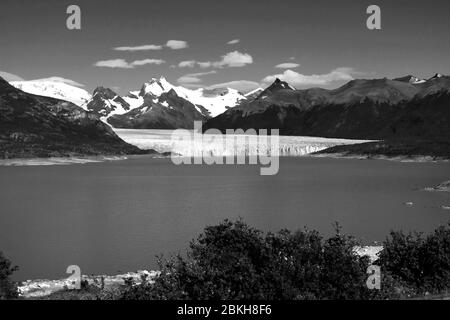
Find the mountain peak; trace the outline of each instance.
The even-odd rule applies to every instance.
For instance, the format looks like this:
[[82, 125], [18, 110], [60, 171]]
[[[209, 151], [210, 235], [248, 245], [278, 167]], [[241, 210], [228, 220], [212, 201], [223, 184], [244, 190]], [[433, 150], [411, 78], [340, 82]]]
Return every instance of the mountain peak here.
[[258, 97], [261, 97], [266, 96], [270, 94], [272, 94], [280, 90], [296, 90], [286, 82], [281, 80], [278, 78], [276, 78], [274, 82], [268, 87], [260, 93]]
[[98, 94], [99, 94], [106, 97], [110, 99], [111, 99], [118, 95], [112, 90], [108, 88], [102, 87], [104, 86], [100, 86], [96, 88], [93, 93], [94, 96]]
[[272, 88], [270, 89], [274, 90], [273, 89], [279, 90], [283, 89], [294, 90], [296, 89], [294, 88], [287, 83], [288, 82], [283, 81], [278, 78], [276, 78], [276, 80], [272, 83], [273, 84], [266, 89]]
[[176, 91], [172, 88], [167, 92], [167, 96], [176, 97], [178, 97], [178, 95]]
[[437, 73], [432, 77], [431, 76], [430, 80], [441, 78], [443, 77], [443, 75], [439, 73]]
[[408, 75], [406, 76], [394, 79], [392, 80], [397, 81], [404, 82], [412, 84], [416, 84], [423, 83], [427, 80], [419, 79], [419, 78], [412, 75]]
[[175, 87], [165, 79], [166, 78], [162, 76], [158, 79], [156, 78], [152, 78], [150, 82], [146, 82], [142, 87], [139, 94], [141, 96], [143, 96], [147, 94], [151, 94], [155, 96], [160, 96], [162, 93], [167, 92], [173, 88]]

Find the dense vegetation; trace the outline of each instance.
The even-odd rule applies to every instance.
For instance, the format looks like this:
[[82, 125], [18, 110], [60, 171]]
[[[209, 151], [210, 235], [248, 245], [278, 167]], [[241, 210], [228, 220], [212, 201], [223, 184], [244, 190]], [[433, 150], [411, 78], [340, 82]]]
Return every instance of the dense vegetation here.
[[[370, 264], [369, 258], [360, 256], [355, 253], [355, 246], [360, 245], [353, 237], [343, 234], [340, 227], [336, 224], [336, 233], [327, 240], [316, 231], [305, 230], [294, 232], [283, 230], [277, 233], [264, 233], [240, 221], [232, 222], [227, 220], [220, 224], [205, 228], [204, 232], [191, 242], [186, 255], [173, 256], [168, 259], [159, 258], [160, 275], [153, 279], [143, 279], [138, 285], [127, 279], [121, 288], [105, 289], [103, 285], [95, 285], [84, 282], [81, 290], [69, 290], [55, 293], [44, 299], [184, 299], [188, 300], [219, 299], [391, 299], [422, 297], [432, 294], [448, 294], [450, 287], [450, 223], [437, 229], [432, 233], [426, 236], [420, 233], [405, 234], [401, 232], [392, 232], [382, 244], [384, 248], [375, 264], [381, 268], [381, 290], [368, 290], [366, 283], [368, 278], [367, 269]], [[0, 256], [1, 298], [14, 298], [15, 290], [9, 277], [14, 270], [8, 260]]]
[[17, 267], [11, 265], [11, 261], [5, 257], [0, 250], [0, 300], [8, 299], [12, 299], [17, 297], [17, 289], [16, 284], [12, 282], [10, 278], [13, 273], [17, 270]]
[[381, 290], [369, 290], [366, 285], [369, 258], [355, 255], [354, 248], [358, 244], [353, 237], [343, 234], [337, 225], [335, 235], [325, 240], [318, 232], [305, 230], [293, 233], [287, 230], [264, 234], [240, 221], [236, 222], [226, 221], [217, 226], [207, 227], [201, 235], [191, 243], [186, 257], [177, 256], [165, 261], [160, 260], [161, 275], [153, 283], [147, 282], [134, 286], [129, 286], [123, 294], [122, 299], [338, 299], [389, 299], [404, 298], [432, 293], [442, 293], [450, 289], [450, 224], [440, 228], [426, 238], [421, 234], [412, 234], [406, 235], [401, 232], [393, 232], [383, 244], [384, 249], [377, 263], [381, 268]]

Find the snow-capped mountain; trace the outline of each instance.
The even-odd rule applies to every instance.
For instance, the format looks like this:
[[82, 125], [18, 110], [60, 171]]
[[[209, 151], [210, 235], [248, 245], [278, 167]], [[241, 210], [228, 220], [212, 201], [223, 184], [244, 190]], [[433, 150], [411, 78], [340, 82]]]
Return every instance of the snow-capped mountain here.
[[110, 89], [100, 87], [95, 90], [92, 97], [85, 107], [99, 116], [103, 121], [116, 127], [162, 128], [174, 128], [178, 127], [187, 128], [193, 125], [193, 120], [204, 120], [225, 112], [228, 108], [236, 106], [247, 98], [236, 90], [231, 88], [201, 89], [192, 90], [179, 86], [174, 86], [163, 77], [144, 83], [139, 90], [131, 91], [127, 95], [122, 97]]
[[126, 102], [123, 98], [109, 88], [97, 87], [94, 91], [92, 97], [86, 105], [86, 109], [94, 113], [100, 117], [100, 119], [106, 122], [106, 119], [113, 115], [118, 114], [123, 114], [127, 112], [131, 109], [130, 104]]
[[227, 88], [224, 89], [217, 94], [217, 90], [209, 90], [201, 88], [194, 90], [188, 89], [181, 86], [175, 86], [171, 84], [163, 77], [157, 79], [153, 79], [149, 82], [144, 84], [139, 93], [139, 97], [149, 93], [158, 98], [162, 93], [166, 93], [173, 89], [177, 94], [180, 97], [187, 100], [197, 106], [201, 106], [208, 110], [210, 116], [214, 117], [224, 112], [229, 108], [236, 106], [241, 100], [246, 100], [245, 96], [235, 89]]
[[195, 121], [204, 121], [209, 118], [207, 110], [201, 106], [195, 105], [189, 101], [179, 96], [173, 88], [168, 92], [162, 92], [159, 98], [150, 93], [145, 94], [142, 105], [123, 114], [116, 114], [109, 117], [106, 122], [117, 128], [152, 129], [176, 129], [181, 128], [188, 129], [192, 129]]
[[11, 85], [27, 93], [42, 96], [54, 98], [71, 102], [72, 103], [85, 109], [87, 103], [91, 98], [91, 96], [86, 90], [60, 82], [48, 81], [33, 80], [31, 81], [14, 81], [10, 82]]

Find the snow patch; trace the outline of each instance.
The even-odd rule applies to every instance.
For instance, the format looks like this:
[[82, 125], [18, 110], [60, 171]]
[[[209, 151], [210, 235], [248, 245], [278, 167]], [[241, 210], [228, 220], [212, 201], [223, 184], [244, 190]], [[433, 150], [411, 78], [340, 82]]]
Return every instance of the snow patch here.
[[85, 90], [80, 88], [63, 83], [58, 82], [46, 81], [13, 81], [9, 83], [18, 89], [31, 94], [48, 97], [54, 98], [70, 102], [87, 110], [86, 103], [91, 99], [91, 95]]

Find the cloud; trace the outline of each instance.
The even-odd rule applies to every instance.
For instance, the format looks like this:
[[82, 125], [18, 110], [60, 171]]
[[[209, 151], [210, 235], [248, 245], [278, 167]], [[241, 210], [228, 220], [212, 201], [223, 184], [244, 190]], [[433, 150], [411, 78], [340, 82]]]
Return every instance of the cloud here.
[[176, 81], [180, 83], [181, 84], [188, 85], [193, 84], [197, 84], [202, 82], [202, 80], [203, 79], [199, 78], [205, 75], [213, 74], [218, 73], [214, 70], [212, 70], [208, 72], [195, 73], [187, 74], [181, 77]]
[[160, 59], [152, 59], [136, 60], [130, 63], [123, 59], [114, 59], [110, 60], [107, 60], [99, 61], [94, 64], [94, 66], [100, 67], [115, 68], [128, 69], [132, 69], [136, 67], [137, 66], [141, 66], [149, 64], [154, 64], [159, 65], [165, 63], [165, 61]]
[[296, 68], [300, 66], [300, 64], [296, 63], [291, 63], [287, 62], [289, 63], [282, 63], [275, 66], [277, 68], [288, 69], [292, 68]]
[[197, 62], [197, 64], [198, 64], [200, 68], [208, 68], [212, 66], [214, 64], [211, 62]]
[[297, 87], [316, 85], [317, 86], [322, 86], [331, 84], [332, 82], [341, 81], [349, 81], [354, 79], [352, 75], [356, 73], [353, 68], [342, 67], [332, 70], [330, 73], [322, 74], [304, 75], [291, 70], [286, 70], [281, 74], [270, 75], [266, 77], [261, 81], [264, 83], [269, 83], [273, 82], [277, 78]]
[[226, 43], [230, 45], [239, 43], [240, 41], [240, 39], [234, 39]]
[[84, 87], [84, 84], [79, 83], [70, 79], [68, 79], [56, 76], [51, 77], [38, 79], [32, 80], [29, 81], [40, 81], [45, 82], [43, 81], [51, 82], [62, 83], [73, 86], [80, 87]]
[[232, 67], [242, 67], [248, 64], [249, 64], [253, 63], [253, 59], [252, 56], [246, 53], [242, 53], [238, 51], [232, 51], [234, 52], [230, 52], [223, 56], [222, 57], [222, 61], [214, 63], [219, 67], [225, 67], [223, 66]]
[[134, 68], [128, 62], [123, 59], [113, 59], [111, 60], [107, 60], [99, 61], [94, 64], [94, 66], [100, 67], [115, 68], [129, 69]]
[[9, 82], [14, 81], [24, 81], [24, 79], [17, 75], [3, 71], [0, 71], [0, 77], [1, 77], [5, 80]]
[[163, 47], [161, 45], [157, 45], [149, 44], [148, 45], [134, 46], [133, 47], [127, 46], [113, 48], [113, 50], [120, 51], [132, 51], [130, 52], [139, 51], [158, 50], [161, 50]]
[[159, 59], [146, 59], [142, 60], [137, 60], [132, 62], [131, 65], [134, 66], [140, 66], [149, 64], [153, 64], [160, 65], [165, 63], [165, 60]]
[[188, 47], [188, 43], [186, 41], [176, 40], [169, 40], [166, 44], [166, 46], [174, 50], [183, 49]]
[[188, 60], [186, 61], [181, 61], [178, 65], [180, 68], [189, 67], [191, 68], [195, 66], [196, 62], [195, 60]]
[[248, 64], [253, 63], [253, 59], [251, 55], [246, 53], [242, 53], [238, 51], [234, 51], [226, 54], [221, 57], [222, 59], [218, 61], [212, 61], [214, 62], [209, 61], [201, 62], [193, 60], [189, 60], [180, 62], [178, 66], [181, 67], [193, 67], [196, 65], [202, 68], [208, 68], [213, 67], [217, 68], [232, 67], [242, 67]]
[[[160, 50], [162, 50], [164, 46], [160, 45], [150, 44], [144, 44], [146, 45], [134, 46], [125, 46], [117, 47], [113, 48], [113, 50], [118, 51], [128, 51], [132, 52], [139, 51]], [[165, 46], [174, 50], [183, 49], [188, 47], [188, 43], [186, 41], [178, 40], [169, 40], [165, 45]]]
[[246, 92], [250, 91], [259, 87], [259, 83], [253, 81], [243, 80], [235, 80], [237, 81], [232, 81], [228, 82], [215, 84], [208, 87], [207, 88], [207, 89], [226, 88], [232, 88], [242, 92]]

